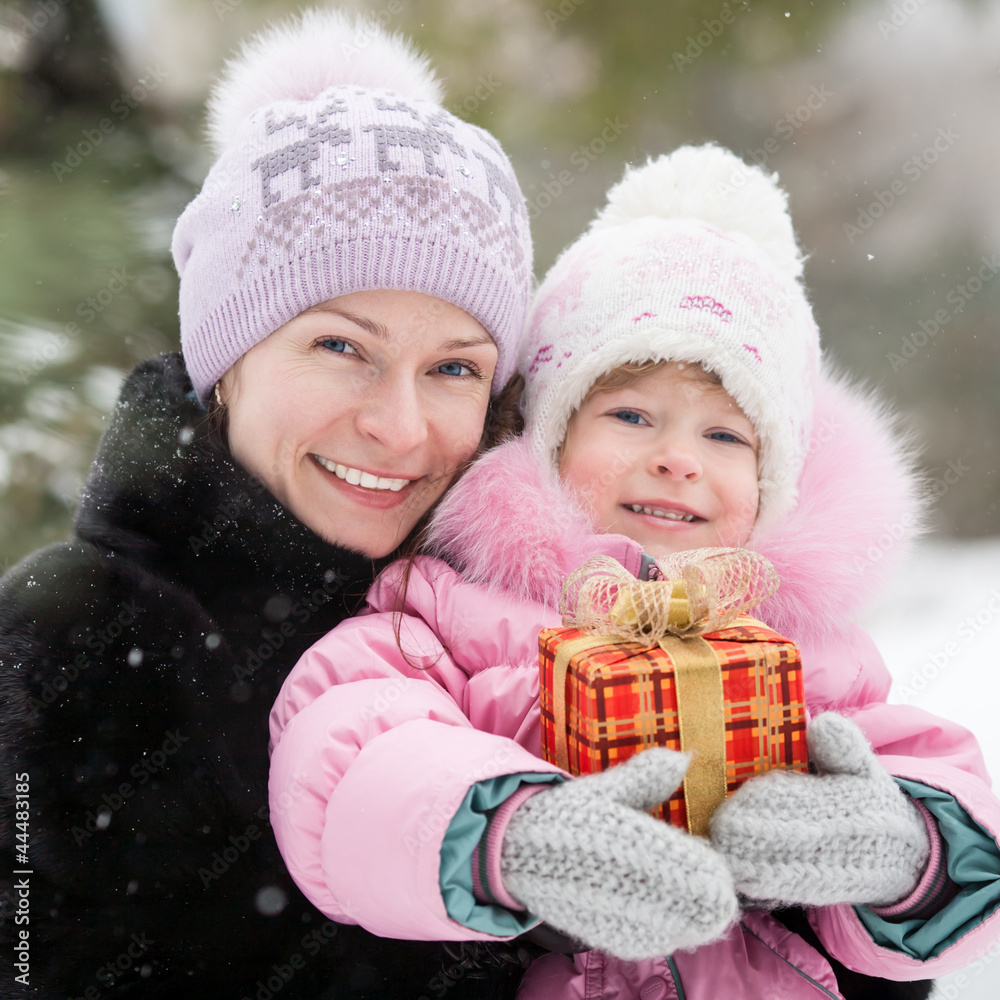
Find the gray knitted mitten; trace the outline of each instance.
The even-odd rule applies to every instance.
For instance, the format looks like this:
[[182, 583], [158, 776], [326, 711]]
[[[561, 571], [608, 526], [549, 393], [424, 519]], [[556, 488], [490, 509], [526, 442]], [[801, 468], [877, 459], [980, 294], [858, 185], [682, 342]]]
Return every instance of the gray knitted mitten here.
[[711, 840], [730, 865], [738, 891], [748, 897], [765, 902], [819, 906], [832, 904], [885, 905], [906, 897], [915, 888], [929, 859], [930, 845], [926, 825], [917, 808], [881, 766], [857, 725], [830, 711], [817, 717], [806, 732], [810, 753], [819, 775], [775, 771], [747, 782], [719, 807], [711, 820]]
[[552, 786], [528, 799], [511, 817], [501, 849], [501, 871], [505, 887], [535, 915], [587, 945], [629, 961], [669, 954], [680, 948], [692, 948], [720, 937], [737, 915], [738, 903], [728, 869], [709, 843], [642, 812], [667, 799], [683, 779], [690, 756], [664, 748], [652, 748], [607, 771]]

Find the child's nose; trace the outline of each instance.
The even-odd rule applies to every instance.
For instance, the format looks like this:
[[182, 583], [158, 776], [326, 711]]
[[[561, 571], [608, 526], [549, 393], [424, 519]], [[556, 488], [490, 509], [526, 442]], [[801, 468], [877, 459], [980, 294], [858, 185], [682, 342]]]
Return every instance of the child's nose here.
[[676, 439], [663, 442], [655, 451], [652, 457], [652, 463], [655, 473], [677, 479], [697, 480], [702, 475], [702, 466], [695, 449], [685, 442]]

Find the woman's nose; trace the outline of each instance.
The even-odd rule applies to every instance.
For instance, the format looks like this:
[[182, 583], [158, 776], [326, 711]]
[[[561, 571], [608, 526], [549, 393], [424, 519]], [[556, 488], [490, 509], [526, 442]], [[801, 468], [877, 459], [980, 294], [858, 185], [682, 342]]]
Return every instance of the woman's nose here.
[[376, 440], [385, 450], [395, 454], [405, 454], [422, 444], [428, 436], [428, 422], [423, 403], [414, 383], [403, 379], [391, 380], [379, 380], [367, 387], [365, 397], [359, 406], [356, 424], [361, 433]]

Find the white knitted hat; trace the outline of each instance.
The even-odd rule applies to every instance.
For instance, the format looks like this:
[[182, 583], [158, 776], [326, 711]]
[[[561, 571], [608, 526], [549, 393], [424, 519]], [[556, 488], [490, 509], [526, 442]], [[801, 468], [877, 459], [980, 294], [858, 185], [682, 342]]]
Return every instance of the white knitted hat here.
[[625, 173], [587, 232], [561, 254], [538, 289], [517, 366], [527, 381], [523, 404], [527, 431], [538, 454], [554, 463], [569, 420], [598, 377], [622, 364], [658, 360], [698, 363], [720, 376], [724, 386], [754, 425], [760, 440], [758, 521], [780, 517], [794, 506], [798, 479], [809, 439], [813, 390], [819, 363], [819, 334], [801, 280], [803, 264], [787, 209], [787, 196], [768, 175], [720, 147], [684, 147]]

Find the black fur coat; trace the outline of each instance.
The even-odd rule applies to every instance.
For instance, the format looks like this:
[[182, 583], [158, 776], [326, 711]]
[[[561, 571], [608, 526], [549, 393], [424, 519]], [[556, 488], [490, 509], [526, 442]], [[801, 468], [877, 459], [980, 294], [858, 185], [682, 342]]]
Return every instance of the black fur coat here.
[[[92, 467], [71, 540], [32, 554], [0, 580], [0, 939], [0, 996], [190, 998], [269, 1000], [299, 998], [499, 997], [509, 995], [521, 972], [518, 949], [383, 940], [354, 927], [336, 926], [309, 904], [287, 875], [268, 822], [268, 712], [286, 673], [309, 645], [353, 611], [378, 567], [369, 560], [326, 543], [301, 524], [215, 443], [177, 355], [141, 364], [128, 380]], [[27, 929], [30, 972], [18, 982], [13, 941]], [[14, 825], [17, 793], [30, 805], [26, 828]], [[18, 833], [27, 832], [27, 861], [17, 859]]]

